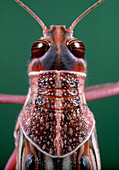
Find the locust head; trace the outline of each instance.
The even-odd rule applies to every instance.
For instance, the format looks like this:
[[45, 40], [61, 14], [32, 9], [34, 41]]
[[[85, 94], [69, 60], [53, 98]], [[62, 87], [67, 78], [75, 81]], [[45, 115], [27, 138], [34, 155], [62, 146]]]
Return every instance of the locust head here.
[[28, 68], [28, 72], [32, 72], [37, 71], [37, 72], [45, 70], [61, 70], [74, 71], [84, 73], [86, 73], [86, 63], [84, 59], [85, 49], [84, 45], [83, 44], [80, 40], [73, 37], [73, 32], [74, 28], [81, 19], [100, 4], [105, 0], [100, 0], [93, 5], [81, 14], [71, 25], [67, 30], [64, 25], [52, 25], [49, 30], [49, 28], [47, 28], [40, 18], [39, 18], [27, 7], [19, 0], [14, 0], [31, 14], [41, 26], [43, 30], [43, 37], [35, 42], [32, 47], [31, 50], [31, 58], [29, 62]]

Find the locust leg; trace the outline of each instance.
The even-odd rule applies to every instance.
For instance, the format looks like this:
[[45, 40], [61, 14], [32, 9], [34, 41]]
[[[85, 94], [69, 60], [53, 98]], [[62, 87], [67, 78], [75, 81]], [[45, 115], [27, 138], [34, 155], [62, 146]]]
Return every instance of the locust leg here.
[[111, 83], [98, 85], [89, 87], [88, 86], [85, 90], [85, 96], [87, 101], [99, 99], [107, 97], [116, 96], [114, 95], [119, 95], [119, 82], [115, 83]]
[[7, 163], [5, 167], [5, 170], [14, 170], [16, 166], [16, 161], [17, 149], [15, 149], [12, 154]]
[[26, 100], [26, 96], [14, 95], [10, 95], [0, 94], [0, 103], [3, 104], [24, 104], [25, 100]]
[[7, 163], [5, 167], [5, 170], [14, 170], [16, 167], [16, 159], [18, 151], [18, 145], [17, 147], [18, 143], [19, 127], [19, 124], [17, 121], [14, 133], [15, 143], [15, 149], [12, 154]]

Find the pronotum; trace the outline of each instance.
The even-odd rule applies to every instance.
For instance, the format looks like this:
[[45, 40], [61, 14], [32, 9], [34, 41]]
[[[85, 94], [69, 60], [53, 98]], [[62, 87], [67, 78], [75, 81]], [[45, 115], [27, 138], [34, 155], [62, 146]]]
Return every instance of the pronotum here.
[[[17, 154], [15, 163], [16, 169], [44, 169], [101, 169], [100, 160], [95, 130], [95, 121], [93, 116], [86, 104], [84, 93], [84, 79], [86, 76], [86, 63], [84, 59], [85, 49], [83, 44], [80, 40], [73, 38], [73, 30], [76, 24], [90, 11], [105, 0], [100, 0], [79, 17], [74, 22], [68, 30], [63, 26], [51, 26], [49, 30], [37, 16], [27, 8], [27, 9], [43, 28], [43, 33], [44, 37], [34, 43], [31, 50], [32, 56], [28, 65], [28, 69], [30, 80], [30, 87], [26, 101], [18, 119], [15, 132], [16, 148], [14, 156]], [[11, 169], [13, 162], [6, 165], [6, 169]], [[26, 7], [21, 2], [16, 0], [21, 6]]]

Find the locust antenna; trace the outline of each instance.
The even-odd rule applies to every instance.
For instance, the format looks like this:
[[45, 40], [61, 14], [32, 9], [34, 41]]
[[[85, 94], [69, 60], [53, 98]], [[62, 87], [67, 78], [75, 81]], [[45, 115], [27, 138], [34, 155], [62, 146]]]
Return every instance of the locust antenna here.
[[88, 13], [98, 6], [103, 2], [106, 0], [99, 0], [99, 1], [95, 3], [95, 4], [90, 7], [85, 11], [73, 22], [69, 28], [71, 30], [75, 29], [74, 28], [81, 19], [85, 17]]
[[31, 14], [31, 15], [41, 26], [43, 30], [43, 31], [47, 29], [47, 28], [40, 18], [33, 12], [24, 4], [19, 0], [14, 0], [22, 7], [30, 14]]

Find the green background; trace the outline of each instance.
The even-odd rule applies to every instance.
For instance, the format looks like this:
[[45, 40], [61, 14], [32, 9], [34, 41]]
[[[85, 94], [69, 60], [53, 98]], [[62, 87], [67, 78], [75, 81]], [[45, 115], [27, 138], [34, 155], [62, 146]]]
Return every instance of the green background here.
[[[12, 0], [1, 0], [0, 3], [0, 93], [9, 94], [15, 94], [26, 95], [29, 86], [27, 72], [27, 66], [28, 60], [31, 54], [30, 52], [32, 44], [42, 36], [42, 30], [40, 26], [28, 13]], [[99, 84], [109, 82], [115, 82], [119, 81], [119, 0], [107, 0], [85, 17], [76, 27], [74, 31], [74, 37], [79, 38], [85, 45], [86, 50], [87, 70], [86, 86]], [[112, 97], [88, 102], [88, 105], [94, 114], [96, 121], [99, 145], [101, 154], [102, 165], [102, 169], [119, 169], [119, 124], [119, 96]], [[52, 0], [48, 1], [38, 0], [23, 0], [23, 2], [31, 8], [45, 23], [48, 27], [51, 25], [66, 25], [68, 28], [74, 20], [79, 15], [97, 0]], [[21, 105], [9, 104], [1, 104], [0, 107], [0, 168], [2, 169], [5, 165], [14, 148], [14, 143], [13, 132], [18, 115], [22, 107]]]

